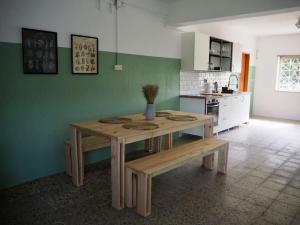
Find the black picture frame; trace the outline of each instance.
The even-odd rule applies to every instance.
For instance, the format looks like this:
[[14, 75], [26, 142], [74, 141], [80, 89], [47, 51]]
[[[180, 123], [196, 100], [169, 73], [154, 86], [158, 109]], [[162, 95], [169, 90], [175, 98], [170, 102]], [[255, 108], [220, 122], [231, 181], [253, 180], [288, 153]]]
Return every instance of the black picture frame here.
[[58, 74], [58, 61], [57, 38], [57, 32], [41, 30], [26, 28], [22, 28], [22, 40], [23, 62], [23, 74]]
[[77, 75], [98, 75], [99, 73], [98, 50], [98, 37], [95, 37], [75, 34], [71, 34], [71, 58], [72, 74]]

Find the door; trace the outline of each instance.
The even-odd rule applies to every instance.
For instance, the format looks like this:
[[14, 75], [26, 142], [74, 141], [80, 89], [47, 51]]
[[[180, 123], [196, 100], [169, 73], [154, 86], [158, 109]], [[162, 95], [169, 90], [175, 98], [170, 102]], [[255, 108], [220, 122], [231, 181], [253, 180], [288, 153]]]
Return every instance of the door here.
[[249, 72], [250, 54], [246, 53], [243, 53], [242, 56], [242, 68], [240, 78], [239, 87], [239, 91], [244, 92], [248, 91], [248, 86]]

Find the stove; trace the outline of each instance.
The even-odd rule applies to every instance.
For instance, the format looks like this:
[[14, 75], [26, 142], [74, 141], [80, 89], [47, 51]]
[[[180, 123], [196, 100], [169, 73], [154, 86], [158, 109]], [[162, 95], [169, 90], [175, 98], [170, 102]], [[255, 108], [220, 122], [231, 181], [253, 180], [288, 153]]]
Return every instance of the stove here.
[[202, 93], [204, 94], [199, 94], [205, 97], [205, 102], [206, 114], [209, 115], [213, 116], [213, 122], [214, 126], [218, 126], [219, 110], [219, 102], [218, 98], [222, 97], [222, 94], [214, 93]]

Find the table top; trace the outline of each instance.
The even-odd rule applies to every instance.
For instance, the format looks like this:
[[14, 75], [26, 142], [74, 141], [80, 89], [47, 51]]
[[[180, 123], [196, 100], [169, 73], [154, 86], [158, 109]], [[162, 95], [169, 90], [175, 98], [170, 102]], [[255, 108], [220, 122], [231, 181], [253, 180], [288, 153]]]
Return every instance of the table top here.
[[186, 115], [193, 116], [198, 119], [194, 121], [173, 121], [168, 119], [164, 117], [155, 117], [155, 119], [150, 121], [145, 120], [145, 115], [141, 114], [122, 116], [121, 117], [131, 118], [133, 122], [150, 122], [159, 125], [159, 127], [155, 129], [151, 130], [139, 130], [127, 129], [122, 127], [123, 124], [113, 124], [101, 123], [97, 120], [77, 122], [78, 123], [72, 123], [71, 126], [78, 128], [81, 130], [87, 131], [92, 134], [96, 134], [118, 139], [118, 141], [126, 143], [126, 144], [159, 136], [179, 131], [190, 128], [197, 127], [203, 125], [212, 123], [212, 116], [197, 113], [183, 112], [171, 110], [163, 110], [160, 112], [167, 112], [173, 115]]

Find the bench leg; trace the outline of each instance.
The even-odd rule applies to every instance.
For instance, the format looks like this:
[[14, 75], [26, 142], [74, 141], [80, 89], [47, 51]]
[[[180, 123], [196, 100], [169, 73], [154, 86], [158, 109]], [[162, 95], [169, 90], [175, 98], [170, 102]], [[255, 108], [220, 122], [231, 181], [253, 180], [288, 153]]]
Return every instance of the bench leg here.
[[[203, 158], [203, 167], [207, 169], [212, 170], [214, 166], [214, 153], [211, 154], [204, 157]], [[211, 123], [205, 124], [204, 129], [204, 138], [209, 138], [213, 136], [213, 117], [212, 119], [211, 117], [210, 122]]]
[[135, 208], [136, 208], [137, 204], [137, 175], [135, 174], [133, 174], [132, 179], [132, 207]]
[[223, 148], [218, 151], [218, 164], [217, 169], [219, 173], [226, 174], [227, 172], [228, 155], [229, 149], [229, 143], [227, 143]]
[[72, 176], [72, 162], [71, 149], [71, 145], [69, 143], [65, 143], [65, 157], [66, 171], [67, 175]]
[[203, 167], [210, 170], [213, 170], [214, 164], [214, 153], [211, 154], [207, 156], [203, 157]]
[[126, 177], [125, 194], [125, 201], [126, 207], [131, 208], [132, 208], [136, 207], [137, 191], [137, 189], [136, 174], [134, 174], [132, 169], [128, 168], [126, 168]]
[[138, 173], [140, 174], [137, 174], [137, 182], [138, 186], [137, 191], [137, 213], [145, 217], [151, 214], [151, 186], [152, 180], [151, 176], [146, 175], [142, 173]]
[[133, 173], [132, 169], [128, 168], [126, 168], [125, 171], [126, 176], [125, 179], [125, 203], [126, 207], [131, 208], [133, 207]]

